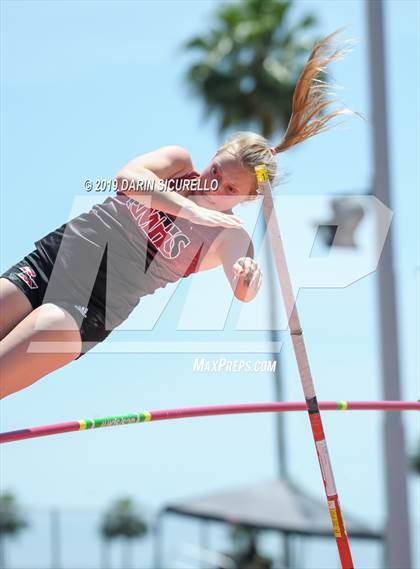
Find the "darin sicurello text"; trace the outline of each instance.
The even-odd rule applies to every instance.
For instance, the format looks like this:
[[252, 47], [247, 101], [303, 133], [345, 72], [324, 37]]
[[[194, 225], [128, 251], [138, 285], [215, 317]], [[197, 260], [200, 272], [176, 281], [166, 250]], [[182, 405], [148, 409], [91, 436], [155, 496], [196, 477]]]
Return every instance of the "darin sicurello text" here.
[[119, 186], [119, 190], [132, 192], [139, 191], [153, 191], [156, 189], [159, 191], [182, 191], [186, 190], [195, 191], [215, 191], [218, 187], [218, 182], [215, 178], [209, 182], [205, 179], [200, 186], [200, 178], [188, 179], [179, 179], [160, 179], [156, 187], [156, 180], [134, 180], [122, 179]]

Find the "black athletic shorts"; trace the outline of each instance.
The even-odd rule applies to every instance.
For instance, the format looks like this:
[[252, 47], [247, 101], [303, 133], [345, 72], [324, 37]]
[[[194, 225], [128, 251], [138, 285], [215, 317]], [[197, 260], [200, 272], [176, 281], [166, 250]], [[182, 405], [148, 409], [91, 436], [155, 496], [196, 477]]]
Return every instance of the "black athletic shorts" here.
[[[77, 297], [70, 285], [59, 290], [59, 294], [55, 293], [53, 299], [49, 298], [48, 301], [63, 308], [72, 315], [78, 324], [83, 344], [81, 352], [77, 359], [83, 355], [97, 344], [101, 342], [110, 334], [111, 330], [107, 330], [105, 326], [105, 302], [103, 297], [106, 286], [106, 266], [107, 256], [105, 252], [102, 260], [89, 301], [86, 307], [77, 303]], [[3, 273], [0, 277], [7, 279], [16, 285], [26, 296], [34, 309], [43, 304], [43, 301], [53, 267], [51, 260], [40, 249], [36, 249]]]

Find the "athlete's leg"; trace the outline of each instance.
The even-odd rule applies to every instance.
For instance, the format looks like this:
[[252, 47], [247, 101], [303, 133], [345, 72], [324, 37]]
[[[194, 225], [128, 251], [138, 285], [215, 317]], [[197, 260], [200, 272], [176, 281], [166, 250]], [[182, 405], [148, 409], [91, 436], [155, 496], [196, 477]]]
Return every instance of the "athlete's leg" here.
[[[31, 312], [12, 329], [3, 339], [0, 343], [0, 399], [28, 386], [49, 373], [63, 366], [78, 357], [82, 348], [82, 343], [79, 329], [73, 317], [64, 309], [56, 305], [47, 303], [40, 306]], [[30, 342], [41, 342], [45, 343], [52, 342], [62, 342], [61, 351], [56, 351], [52, 346], [51, 351], [41, 352], [31, 351]]]
[[12, 282], [5, 278], [0, 278], [0, 341], [24, 318], [33, 310], [31, 303], [22, 291]]

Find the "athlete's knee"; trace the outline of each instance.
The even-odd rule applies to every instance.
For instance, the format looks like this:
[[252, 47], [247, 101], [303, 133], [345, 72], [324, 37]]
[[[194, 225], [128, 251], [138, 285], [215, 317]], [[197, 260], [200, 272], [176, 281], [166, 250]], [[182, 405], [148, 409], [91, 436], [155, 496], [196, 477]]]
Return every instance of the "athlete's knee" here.
[[73, 316], [63, 308], [52, 303], [45, 303], [34, 310], [33, 316], [35, 329], [38, 330], [70, 332], [79, 332], [79, 328]]
[[42, 377], [74, 360], [81, 353], [82, 345], [80, 332], [75, 321], [71, 315], [62, 308], [52, 304], [46, 304], [38, 307], [21, 322], [7, 337], [0, 342], [0, 366], [2, 370], [0, 385], [0, 398], [15, 392], [33, 383]]
[[47, 303], [38, 307], [33, 314], [33, 328], [32, 341], [48, 342], [47, 351], [51, 351], [58, 355], [58, 353], [67, 354], [71, 359], [71, 353], [75, 357], [80, 354], [82, 347], [82, 341], [79, 327], [72, 315], [63, 308], [52, 303]]

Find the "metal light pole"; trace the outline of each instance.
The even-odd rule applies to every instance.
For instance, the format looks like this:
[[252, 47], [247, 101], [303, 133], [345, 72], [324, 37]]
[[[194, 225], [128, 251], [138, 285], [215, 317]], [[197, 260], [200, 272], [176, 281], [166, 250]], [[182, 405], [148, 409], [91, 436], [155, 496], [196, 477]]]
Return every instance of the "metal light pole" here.
[[[269, 241], [266, 237], [267, 232], [267, 228], [261, 201], [261, 209], [258, 215], [257, 225], [258, 241], [263, 244], [265, 257], [267, 262], [266, 268], [265, 279], [267, 283], [269, 312], [268, 316], [270, 341], [274, 347], [279, 344], [280, 338], [278, 316], [280, 309], [279, 300], [275, 284], [276, 280], [274, 262]], [[288, 473], [286, 447], [286, 440], [284, 428], [284, 417], [280, 413], [275, 417], [276, 425], [276, 436], [277, 468], [279, 477], [283, 479], [288, 479]], [[282, 382], [281, 361], [280, 351], [272, 351], [271, 356], [272, 360], [276, 362], [275, 371], [272, 376], [274, 381], [274, 396], [275, 400], [280, 402], [284, 400], [284, 391]]]
[[52, 509], [50, 512], [50, 536], [51, 558], [51, 569], [61, 569], [61, 518], [60, 513], [58, 509]]
[[[410, 545], [410, 531], [407, 502], [407, 458], [401, 414], [385, 414], [385, 439], [384, 443], [387, 510], [386, 537], [386, 565], [391, 569], [408, 569], [412, 568]], [[368, 20], [372, 115], [373, 119], [374, 191], [377, 198], [390, 208], [390, 186], [387, 117], [383, 22], [383, 0], [366, 0]], [[383, 398], [389, 400], [401, 400], [399, 371], [398, 330], [396, 310], [392, 237], [390, 232], [384, 246], [378, 269], [379, 287], [379, 309], [382, 360]]]

